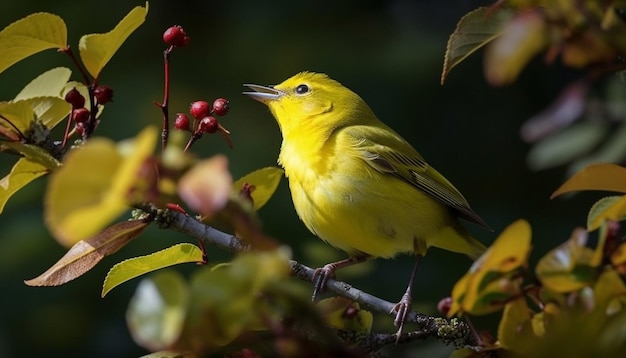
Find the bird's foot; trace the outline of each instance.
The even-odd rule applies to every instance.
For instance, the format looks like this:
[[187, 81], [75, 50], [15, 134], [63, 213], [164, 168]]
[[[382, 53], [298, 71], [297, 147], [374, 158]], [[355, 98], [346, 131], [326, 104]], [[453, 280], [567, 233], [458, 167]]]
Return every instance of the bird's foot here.
[[393, 307], [390, 313], [396, 313], [396, 316], [394, 320], [394, 326], [398, 327], [396, 342], [397, 343], [403, 330], [403, 327], [406, 320], [407, 316], [410, 311], [412, 300], [411, 294], [407, 291], [402, 297], [400, 301]]
[[336, 269], [336, 265], [334, 263], [330, 263], [320, 268], [315, 269], [313, 276], [314, 289], [312, 297], [312, 301], [315, 301], [318, 295], [322, 293], [326, 287], [328, 279], [334, 277], [334, 273]]

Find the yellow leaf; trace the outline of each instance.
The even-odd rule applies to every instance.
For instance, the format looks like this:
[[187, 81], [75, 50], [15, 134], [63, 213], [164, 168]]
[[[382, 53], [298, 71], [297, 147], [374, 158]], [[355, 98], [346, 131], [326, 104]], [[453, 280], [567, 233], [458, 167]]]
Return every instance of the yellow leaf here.
[[0, 120], [0, 126], [6, 127], [10, 131], [15, 131], [12, 126], [9, 125], [5, 122], [8, 121], [20, 131], [24, 136], [31, 127], [35, 114], [30, 103], [23, 101], [19, 101], [15, 102], [0, 102], [0, 115], [7, 120]]
[[460, 279], [456, 282], [453, 288], [451, 296], [452, 300], [451, 306], [447, 314], [448, 317], [451, 317], [462, 311], [462, 305], [464, 301], [471, 275], [469, 272]]
[[529, 347], [528, 345], [534, 337], [531, 322], [532, 313], [527, 305], [524, 297], [521, 297], [506, 304], [502, 317], [498, 327], [498, 339], [501, 346], [518, 354], [523, 354]]
[[512, 14], [510, 11], [501, 7], [496, 9], [492, 8], [481, 7], [464, 15], [459, 21], [454, 31], [450, 36], [447, 45], [441, 78], [441, 84], [443, 84], [447, 76], [453, 68], [479, 49], [489, 43], [502, 34], [502, 28], [506, 20], [510, 18]]
[[517, 14], [515, 18], [508, 22], [503, 29], [503, 33], [488, 46], [485, 52], [484, 69], [486, 78], [489, 83], [496, 86], [508, 84], [514, 81], [527, 63], [543, 49], [547, 44], [548, 39], [547, 36], [545, 19], [540, 11], [531, 10], [523, 12]]
[[626, 242], [622, 242], [618, 247], [612, 254], [610, 258], [611, 263], [621, 275], [626, 275]]
[[595, 300], [596, 300], [598, 307], [603, 315], [612, 315], [624, 309], [623, 302], [615, 301], [613, 300], [617, 298], [626, 298], [626, 286], [623, 280], [615, 270], [606, 270], [599, 277], [594, 287]]
[[79, 42], [79, 49], [81, 58], [88, 72], [92, 75], [94, 79], [98, 78], [101, 71], [115, 53], [128, 37], [133, 32], [144, 22], [148, 9], [148, 1], [145, 8], [138, 6], [131, 10], [117, 25], [114, 29], [107, 33], [103, 34], [96, 34], [84, 35]]
[[593, 205], [588, 215], [587, 228], [590, 232], [595, 230], [601, 226], [605, 221], [620, 221], [626, 219], [626, 195], [622, 196], [612, 196], [603, 198]]
[[237, 180], [233, 185], [233, 193], [240, 193], [245, 184], [253, 187], [250, 194], [252, 199], [255, 211], [264, 206], [274, 193], [277, 188], [280, 181], [284, 174], [284, 170], [277, 167], [266, 167], [252, 172]]
[[52, 48], [65, 48], [67, 45], [67, 32], [66, 25], [60, 17], [49, 13], [35, 13], [19, 20], [9, 25], [0, 32], [0, 73], [21, 60], [41, 51]]
[[[67, 116], [71, 110], [71, 105], [58, 97], [46, 96], [44, 97], [36, 97], [18, 100], [13, 102], [0, 102], [0, 114], [14, 125], [23, 135], [27, 136], [32, 127], [35, 118], [50, 130], [52, 128]], [[4, 121], [0, 121], [0, 125], [7, 128], [10, 132], [15, 130]]]
[[509, 272], [521, 266], [526, 264], [531, 247], [530, 243], [531, 237], [531, 229], [529, 224], [526, 220], [520, 219], [506, 227], [499, 236], [483, 255], [474, 263], [470, 269], [470, 273], [475, 272], [480, 272], [495, 271], [504, 273]]
[[148, 224], [142, 221], [126, 221], [111, 226], [96, 235], [88, 240], [78, 242], [58, 261], [44, 273], [33, 279], [24, 281], [28, 286], [57, 286], [68, 282], [86, 273], [105, 257], [114, 253], [141, 234]]
[[106, 276], [101, 295], [103, 297], [114, 288], [123, 283], [144, 274], [177, 264], [194, 262], [197, 263], [203, 261], [203, 251], [194, 245], [189, 243], [181, 243], [151, 254], [146, 256], [136, 257], [122, 261], [111, 268]]
[[626, 168], [620, 166], [615, 164], [602, 163], [600, 164], [593, 164], [588, 166], [571, 177], [552, 194], [551, 198], [570, 192], [577, 191], [592, 190], [613, 191], [615, 192], [626, 193]]
[[538, 278], [547, 289], [557, 292], [569, 292], [577, 290], [586, 286], [595, 279], [595, 269], [590, 265], [593, 258], [593, 251], [585, 246], [587, 241], [587, 231], [582, 229], [577, 229], [573, 233], [570, 239], [556, 248], [552, 250], [540, 259], [536, 266], [536, 274]]
[[9, 198], [16, 192], [29, 183], [39, 177], [49, 172], [48, 169], [44, 166], [27, 158], [20, 158], [15, 164], [9, 174], [0, 180], [0, 213], [2, 213], [4, 207]]
[[355, 332], [360, 333], [370, 333], [373, 321], [373, 316], [371, 312], [361, 309], [358, 303], [344, 297], [337, 296], [324, 299], [318, 302], [316, 306], [329, 326], [335, 329]]
[[453, 303], [448, 315], [452, 316], [460, 311], [478, 314], [482, 314], [495, 311], [501, 307], [506, 299], [519, 293], [519, 283], [514, 277], [517, 269], [526, 265], [530, 251], [531, 229], [527, 221], [523, 220], [518, 220], [506, 228], [495, 241], [486, 251], [471, 267], [467, 274], [456, 283], [452, 292]]
[[61, 96], [61, 91], [70, 78], [71, 74], [71, 70], [64, 67], [58, 67], [53, 69], [52, 69], [45, 72], [33, 80], [20, 91], [13, 100], [14, 101], [36, 97], [55, 96]]
[[44, 199], [45, 218], [48, 226], [58, 241], [66, 246], [70, 246], [95, 234], [128, 209], [127, 195], [135, 183], [140, 179], [137, 175], [143, 163], [152, 153], [156, 144], [157, 130], [153, 127], [147, 127], [134, 140], [122, 142], [118, 145], [108, 139], [100, 138], [91, 138], [83, 147], [73, 150], [67, 155], [63, 166], [52, 175]]
[[23, 100], [30, 105], [34, 112], [36, 117], [46, 128], [51, 129], [68, 116], [72, 108], [70, 104], [60, 97], [53, 97], [48, 96], [44, 97], [34, 97]]

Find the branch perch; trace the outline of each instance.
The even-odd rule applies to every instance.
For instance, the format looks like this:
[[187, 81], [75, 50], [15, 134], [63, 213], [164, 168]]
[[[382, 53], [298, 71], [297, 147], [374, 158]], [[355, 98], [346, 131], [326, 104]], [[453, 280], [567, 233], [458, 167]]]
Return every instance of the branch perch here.
[[[433, 337], [447, 344], [452, 344], [457, 348], [469, 346], [476, 347], [477, 341], [468, 324], [456, 318], [449, 320], [443, 318], [429, 316], [413, 311], [407, 315], [407, 322], [415, 323], [418, 327], [416, 330], [402, 333], [397, 343], [406, 343], [416, 340]], [[228, 234], [200, 222], [191, 216], [178, 212], [168, 210], [160, 213], [155, 220], [160, 227], [173, 229], [187, 235], [235, 253], [248, 250], [248, 246], [243, 243], [234, 235]], [[347, 283], [333, 279], [328, 279], [326, 289], [375, 310], [391, 316], [391, 311], [395, 304], [358, 289]], [[290, 266], [292, 275], [307, 282], [312, 282], [314, 269], [291, 259]], [[393, 334], [372, 334], [368, 337], [367, 344], [372, 347], [380, 347], [396, 342], [397, 336]]]

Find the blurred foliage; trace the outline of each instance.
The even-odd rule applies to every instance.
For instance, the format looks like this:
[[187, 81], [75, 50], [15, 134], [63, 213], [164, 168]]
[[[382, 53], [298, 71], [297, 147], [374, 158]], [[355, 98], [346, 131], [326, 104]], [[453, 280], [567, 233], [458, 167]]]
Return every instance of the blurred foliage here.
[[[588, 195], [577, 199], [577, 206], [565, 201], [548, 202], [549, 193], [561, 182], [568, 158], [554, 162], [557, 168], [535, 174], [525, 168], [526, 147], [519, 138], [518, 130], [532, 115], [554, 118], [564, 112], [569, 124], [583, 114], [595, 120], [599, 114], [618, 124], [578, 132], [594, 137], [579, 139], [585, 148], [613, 145], [603, 152], [619, 153], [619, 138], [607, 140], [603, 133], [620, 135], [613, 127], [623, 125], [623, 83], [599, 78], [568, 91], [571, 82], [582, 77], [581, 71], [554, 64], [549, 68], [527, 56], [523, 76], [510, 86], [495, 90], [481, 79], [480, 63], [470, 56], [439, 86], [441, 67], [447, 37], [463, 14], [484, 3], [420, 1], [335, 1], [277, 1], [271, 6], [253, 1], [177, 2], [153, 2], [143, 25], [133, 33], [101, 72], [95, 71], [101, 82], [115, 88], [115, 101], [108, 105], [97, 133], [119, 141], [149, 125], [160, 124], [160, 112], [152, 103], [162, 98], [162, 32], [174, 23], [183, 25], [192, 42], [173, 56], [170, 111], [186, 111], [190, 102], [200, 98], [223, 96], [231, 101], [231, 111], [227, 123], [235, 149], [231, 150], [220, 140], [204, 140], [194, 148], [200, 158], [219, 152], [227, 154], [234, 178], [275, 162], [281, 138], [270, 115], [240, 96], [242, 83], [274, 83], [304, 69], [328, 73], [361, 94], [381, 118], [402, 134], [464, 191], [476, 210], [497, 230], [516, 217], [526, 217], [532, 224], [534, 235], [543, 239], [534, 243], [536, 252], [545, 252], [574, 227], [585, 221], [583, 207], [597, 198]], [[144, 255], [185, 239], [183, 235], [148, 228], [140, 240], [134, 240], [114, 258], [60, 289], [40, 289], [23, 286], [22, 279], [35, 276], [63, 255], [63, 249], [51, 239], [42, 222], [42, 196], [47, 180], [39, 179], [12, 197], [0, 218], [0, 282], [7, 293], [0, 302], [0, 356], [62, 355], [67, 356], [137, 356], [146, 352], [131, 341], [122, 315], [137, 282], [129, 281], [101, 300], [97, 299], [107, 267], [128, 257]], [[32, 13], [46, 11], [59, 15], [68, 23], [68, 44], [78, 44], [83, 33], [106, 33], [134, 6], [144, 6], [144, 2], [122, 3], [29, 2], [0, 4], [0, 25], [5, 26]], [[293, 247], [295, 259], [313, 265], [334, 260], [318, 256], [321, 251], [334, 256], [298, 222], [284, 183], [259, 214], [265, 232]], [[446, 295], [469, 262], [450, 260], [447, 253], [432, 251], [420, 268], [415, 298], [420, 312], [434, 313], [436, 300]], [[10, 100], [37, 74], [59, 66], [71, 67], [67, 57], [50, 50], [22, 61], [1, 73], [0, 100]], [[349, 279], [353, 285], [393, 301], [403, 288], [409, 257], [393, 261], [368, 263], [371, 273]], [[537, 30], [528, 34], [536, 37], [544, 18], [535, 13], [518, 18], [509, 28], [519, 33], [527, 25]], [[410, 354], [414, 350], [430, 356], [446, 356], [451, 348], [429, 345], [403, 348]], [[567, 64], [580, 63], [580, 45], [573, 41]], [[8, 173], [15, 160], [3, 154], [0, 158], [1, 173]], [[208, 254], [211, 263], [229, 259], [228, 253], [212, 250]], [[518, 313], [527, 309], [517, 300], [504, 312]], [[379, 329], [389, 330], [391, 319], [374, 320]], [[185, 302], [185, 293], [166, 299], [168, 304]], [[541, 150], [545, 154], [531, 156], [549, 158], [555, 151]], [[550, 113], [540, 112], [555, 100]], [[61, 128], [52, 131], [61, 138]], [[486, 243], [494, 239], [480, 235]], [[347, 270], [340, 279], [351, 277]], [[76, 73], [71, 79], [82, 80]]]

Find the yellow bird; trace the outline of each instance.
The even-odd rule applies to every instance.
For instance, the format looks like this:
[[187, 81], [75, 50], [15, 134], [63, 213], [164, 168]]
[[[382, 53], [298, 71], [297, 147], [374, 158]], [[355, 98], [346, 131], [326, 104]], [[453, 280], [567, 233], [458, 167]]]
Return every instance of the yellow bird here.
[[285, 170], [295, 208], [300, 218], [311, 232], [349, 255], [348, 259], [328, 264], [316, 270], [313, 300], [337, 269], [374, 257], [390, 258], [400, 253], [411, 253], [417, 257], [406, 292], [392, 311], [396, 313], [395, 323], [400, 333], [411, 303], [411, 287], [420, 259], [431, 246], [465, 254], [476, 259], [486, 247], [470, 236], [457, 218], [463, 218], [490, 230], [487, 224], [472, 210], [464, 197], [448, 180], [428, 164], [416, 150], [396, 132], [379, 120], [363, 99], [352, 91], [324, 74], [311, 72], [301, 72], [275, 86], [244, 85], [254, 91], [243, 93], [267, 105], [278, 123], [283, 138], [278, 161]]

